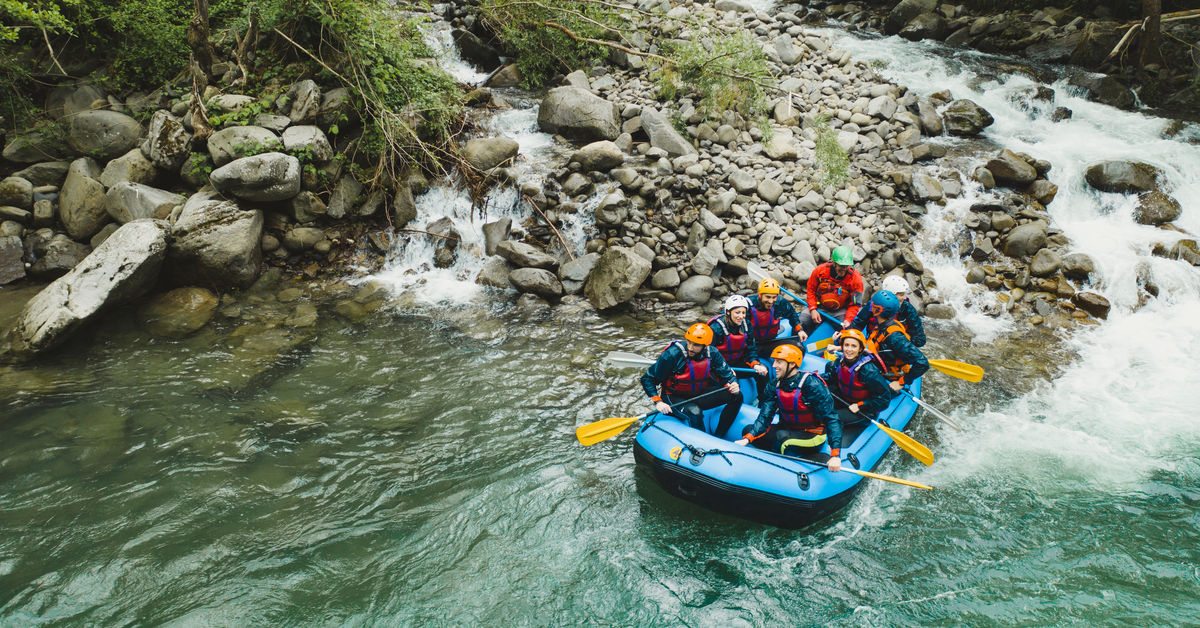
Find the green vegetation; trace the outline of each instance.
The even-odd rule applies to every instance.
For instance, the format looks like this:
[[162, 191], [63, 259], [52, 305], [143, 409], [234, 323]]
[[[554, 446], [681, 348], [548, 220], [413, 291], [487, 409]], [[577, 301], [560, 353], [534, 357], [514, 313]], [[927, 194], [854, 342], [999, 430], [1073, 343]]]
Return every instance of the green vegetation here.
[[837, 142], [837, 134], [829, 127], [829, 118], [822, 113], [813, 120], [817, 131], [816, 145], [814, 156], [817, 164], [824, 174], [821, 181], [825, 185], [840, 187], [849, 179], [849, 159], [847, 154]]
[[714, 40], [695, 40], [667, 47], [665, 59], [660, 61], [656, 75], [658, 82], [660, 100], [671, 101], [685, 93], [694, 92], [700, 97], [698, 107], [706, 116], [715, 117], [725, 111], [734, 111], [763, 126], [769, 107], [766, 89], [772, 80], [764, 53], [752, 36], [744, 31], [732, 34], [723, 34]]
[[617, 12], [605, 5], [585, 0], [544, 0], [536, 2], [525, 0], [485, 0], [480, 9], [480, 16], [485, 26], [497, 35], [505, 49], [514, 55], [525, 86], [532, 88], [541, 87], [557, 74], [590, 67], [606, 57], [608, 50], [604, 44], [598, 42], [618, 38], [624, 21]]

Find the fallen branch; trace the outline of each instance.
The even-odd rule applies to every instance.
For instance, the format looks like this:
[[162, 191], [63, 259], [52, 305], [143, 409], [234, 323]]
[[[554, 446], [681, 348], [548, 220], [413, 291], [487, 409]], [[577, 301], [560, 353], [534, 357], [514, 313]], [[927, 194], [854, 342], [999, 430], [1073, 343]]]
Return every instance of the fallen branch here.
[[435, 237], [436, 237], [454, 241], [461, 241], [461, 239], [453, 236], [451, 236], [433, 233], [426, 231], [415, 229], [403, 228], [395, 231], [400, 232], [417, 233]]
[[528, 196], [522, 194], [522, 199], [540, 215], [551, 228], [562, 245], [565, 251], [573, 262], [576, 258], [572, 253], [568, 244], [565, 239], [559, 231], [543, 212], [537, 206]]
[[69, 76], [58, 60], [50, 42], [47, 32], [43, 27], [40, 30], [53, 63], [64, 76]]

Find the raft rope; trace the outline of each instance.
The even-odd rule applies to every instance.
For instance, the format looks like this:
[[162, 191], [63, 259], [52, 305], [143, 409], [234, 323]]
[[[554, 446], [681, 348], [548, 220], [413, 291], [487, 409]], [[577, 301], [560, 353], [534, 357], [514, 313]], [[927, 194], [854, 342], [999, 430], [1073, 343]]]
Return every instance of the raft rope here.
[[[745, 451], [733, 450], [725, 450], [717, 448], [705, 451], [685, 442], [673, 433], [657, 426], [653, 421], [644, 426], [643, 430], [651, 428], [655, 428], [671, 437], [694, 456], [702, 459], [705, 455], [718, 454], [732, 467], [732, 463], [725, 454], [741, 455], [777, 468], [788, 473], [797, 473], [795, 469], [790, 469], [772, 461]], [[823, 465], [798, 458], [792, 458], [798, 462], [814, 466], [814, 470], [824, 468]], [[680, 464], [681, 456], [673, 461], [676, 465]]]

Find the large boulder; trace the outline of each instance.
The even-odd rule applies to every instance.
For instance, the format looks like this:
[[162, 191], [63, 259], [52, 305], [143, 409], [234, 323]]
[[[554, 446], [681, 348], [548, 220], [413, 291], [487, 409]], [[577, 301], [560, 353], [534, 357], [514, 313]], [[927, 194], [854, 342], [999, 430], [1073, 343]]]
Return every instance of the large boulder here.
[[697, 149], [677, 131], [666, 116], [651, 107], [645, 107], [641, 113], [642, 129], [648, 136], [652, 146], [664, 150], [672, 157], [698, 153]]
[[282, 149], [282, 143], [277, 135], [266, 128], [255, 126], [237, 126], [223, 129], [215, 132], [208, 138], [208, 149], [215, 166], [220, 167], [247, 154], [278, 150]]
[[1087, 292], [1078, 292], [1073, 295], [1071, 300], [1078, 308], [1099, 319], [1106, 319], [1111, 307], [1110, 302], [1103, 296], [1095, 293]]
[[294, 155], [298, 152], [307, 152], [312, 163], [325, 163], [333, 158], [334, 152], [326, 135], [319, 127], [312, 125], [301, 125], [286, 128], [282, 134], [282, 142], [285, 150], [290, 154]]
[[575, 294], [582, 290], [584, 283], [600, 258], [600, 254], [592, 252], [570, 261], [560, 266], [557, 274], [563, 284], [564, 290], [567, 294]]
[[183, 337], [201, 328], [211, 320], [219, 304], [217, 296], [205, 288], [192, 286], [178, 288], [152, 298], [141, 310], [140, 317], [143, 325], [152, 335], [170, 338], [178, 338]]
[[109, 215], [117, 222], [122, 224], [145, 218], [166, 219], [174, 208], [184, 203], [185, 198], [181, 195], [138, 183], [121, 182], [109, 189], [106, 195], [106, 208]]
[[271, 152], [238, 159], [216, 169], [210, 175], [210, 181], [215, 188], [225, 194], [232, 195], [244, 200], [266, 202], [287, 200], [299, 194], [301, 183], [301, 168], [298, 158], [283, 153]]
[[571, 156], [569, 161], [578, 162], [581, 166], [582, 171], [587, 172], [597, 171], [602, 172], [607, 172], [621, 165], [624, 161], [624, 153], [615, 143], [607, 140], [603, 140], [588, 144], [578, 150]]
[[709, 300], [711, 293], [715, 286], [714, 280], [709, 275], [694, 275], [685, 280], [680, 284], [676, 294], [677, 300], [682, 302], [699, 303], [705, 303]]
[[76, 152], [103, 160], [107, 160], [126, 153], [138, 145], [142, 135], [142, 126], [130, 116], [115, 111], [103, 110], [90, 110], [71, 116], [68, 125], [67, 142]]
[[153, 115], [150, 122], [146, 139], [141, 147], [146, 156], [158, 167], [170, 171], [177, 171], [190, 152], [193, 138], [179, 119], [166, 110], [158, 110]]
[[618, 246], [611, 246], [605, 250], [589, 275], [584, 287], [584, 294], [595, 308], [599, 310], [608, 309], [630, 300], [651, 271], [651, 262], [640, 256], [631, 249]]
[[509, 280], [516, 289], [523, 293], [535, 294], [548, 300], [555, 300], [563, 295], [563, 286], [554, 273], [544, 269], [536, 268], [519, 268], [509, 273]]
[[320, 87], [312, 79], [306, 79], [293, 84], [287, 94], [291, 104], [286, 114], [294, 125], [308, 125], [316, 121], [322, 102]]
[[0, 235], [0, 285], [4, 285], [25, 277], [26, 273], [23, 256], [23, 245], [20, 237], [15, 235]]
[[488, 138], [475, 138], [468, 141], [463, 150], [464, 159], [478, 170], [488, 170], [504, 163], [516, 157], [519, 151], [519, 143], [507, 137], [490, 137]]
[[495, 250], [497, 254], [511, 263], [514, 267], [525, 267], [549, 269], [554, 269], [558, 267], [558, 263], [556, 259], [543, 251], [529, 244], [510, 240], [506, 240], [499, 243]]
[[59, 218], [71, 237], [77, 240], [86, 240], [99, 231], [110, 220], [106, 209], [105, 187], [96, 178], [100, 175], [98, 165], [90, 158], [81, 158], [71, 164], [59, 198]]
[[1035, 253], [1044, 246], [1047, 238], [1046, 227], [1044, 223], [1037, 221], [1018, 226], [1009, 231], [1004, 240], [1004, 253], [1008, 256], [1014, 258], [1023, 258]]
[[12, 175], [29, 181], [34, 187], [50, 185], [61, 187], [69, 170], [70, 162], [64, 161], [50, 161], [37, 163], [16, 172]]
[[98, 88], [90, 84], [59, 85], [47, 93], [45, 104], [46, 114], [54, 118], [59, 119], [85, 111], [106, 107], [108, 102], [104, 93]]
[[1104, 192], [1126, 193], [1131, 192], [1146, 192], [1156, 189], [1158, 180], [1161, 175], [1160, 170], [1154, 166], [1140, 162], [1118, 161], [1106, 161], [1089, 166], [1085, 173], [1085, 179], [1091, 187]]
[[110, 188], [122, 182], [149, 183], [153, 181], [156, 175], [156, 169], [153, 163], [145, 156], [140, 148], [134, 148], [125, 154], [109, 162], [104, 168], [98, 180], [106, 187]]
[[60, 135], [50, 128], [44, 128], [34, 129], [21, 133], [11, 140], [5, 147], [2, 155], [5, 160], [18, 163], [30, 163], [61, 159], [71, 154]]
[[188, 200], [175, 223], [169, 253], [169, 270], [179, 283], [212, 286], [247, 286], [257, 277], [261, 256], [260, 246], [264, 220], [262, 212], [241, 210], [234, 201], [217, 199], [212, 193], [200, 192]]
[[971, 100], [961, 99], [950, 102], [943, 113], [943, 120], [946, 131], [951, 134], [962, 136], [971, 136], [979, 134], [982, 130], [994, 122], [993, 116]]
[[884, 33], [890, 35], [897, 34], [911, 21], [919, 15], [934, 11], [937, 6], [937, 0], [902, 0], [892, 10], [884, 21]]
[[1094, 263], [1091, 257], [1082, 253], [1072, 253], [1063, 257], [1061, 270], [1066, 277], [1070, 279], [1081, 280], [1086, 280], [1095, 269]]
[[1011, 150], [1003, 149], [985, 165], [992, 174], [995, 182], [1003, 184], [1029, 184], [1036, 180], [1038, 174], [1035, 168]]
[[1158, 190], [1154, 190], [1139, 195], [1137, 205], [1134, 211], [1134, 218], [1139, 224], [1158, 225], [1173, 221], [1181, 215], [1182, 211], [1181, 205], [1172, 197]]
[[899, 32], [899, 36], [910, 41], [919, 41], [927, 39], [943, 40], [948, 33], [948, 23], [942, 16], [931, 12], [921, 14], [909, 21]]
[[538, 122], [541, 129], [551, 133], [557, 133], [573, 139], [586, 141], [605, 140], [615, 140], [620, 134], [620, 116], [616, 105], [581, 88], [567, 86], [550, 90], [539, 107]]
[[458, 47], [463, 58], [476, 64], [484, 70], [489, 72], [501, 66], [500, 54], [496, 49], [482, 41], [479, 37], [468, 31], [460, 29], [454, 29], [451, 34], [454, 41]]
[[167, 248], [166, 225], [156, 221], [137, 221], [122, 226], [77, 266], [45, 288], [26, 305], [13, 332], [12, 348], [15, 354], [28, 357], [52, 348], [67, 339], [70, 334], [103, 310], [128, 301], [144, 293], [158, 278]]

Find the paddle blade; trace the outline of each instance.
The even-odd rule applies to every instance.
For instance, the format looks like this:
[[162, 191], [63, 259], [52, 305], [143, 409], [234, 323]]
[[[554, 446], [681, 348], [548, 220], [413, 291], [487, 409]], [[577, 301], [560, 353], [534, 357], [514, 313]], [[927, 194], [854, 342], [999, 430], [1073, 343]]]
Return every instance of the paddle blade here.
[[747, 264], [747, 273], [751, 279], [757, 282], [768, 277], [768, 275], [762, 267], [755, 262], [752, 261]]
[[614, 417], [591, 423], [577, 428], [576, 433], [577, 438], [582, 445], [589, 446], [616, 436], [648, 414], [636, 417]]
[[807, 352], [813, 353], [824, 349], [832, 343], [832, 336], [819, 341], [806, 345]]
[[970, 382], [977, 383], [981, 381], [985, 371], [980, 367], [976, 365], [945, 359], [931, 359], [929, 362], [931, 366], [942, 372], [957, 378]]
[[608, 361], [621, 366], [647, 366], [653, 364], [656, 360], [644, 357], [640, 355], [626, 352], [613, 351], [607, 354], [605, 358]]
[[876, 426], [890, 436], [897, 445], [899, 447], [927, 466], [931, 465], [934, 460], [934, 456], [928, 448], [906, 434], [882, 424], [877, 421], [871, 420]]
[[904, 485], [927, 490], [932, 490], [932, 487], [920, 483], [875, 473], [857, 470], [844, 466], [840, 470], [856, 474], [865, 477], [873, 478]]

